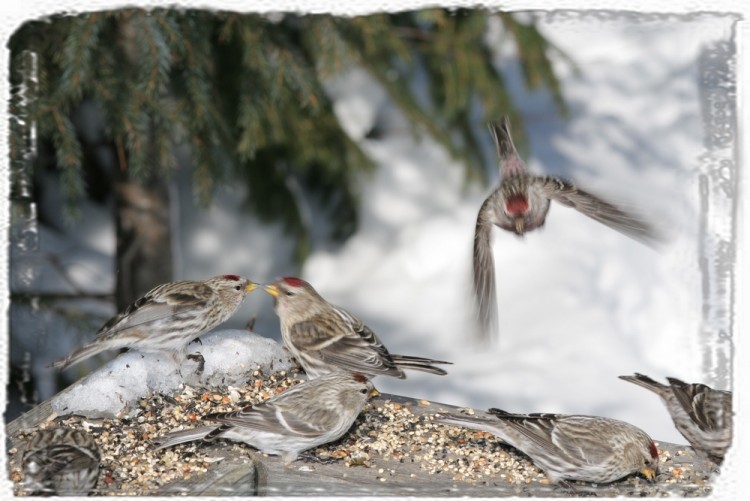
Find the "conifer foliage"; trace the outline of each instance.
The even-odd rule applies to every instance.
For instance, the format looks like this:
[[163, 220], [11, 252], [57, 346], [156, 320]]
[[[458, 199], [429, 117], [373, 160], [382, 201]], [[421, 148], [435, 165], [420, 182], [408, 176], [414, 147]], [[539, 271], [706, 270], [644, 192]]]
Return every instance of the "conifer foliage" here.
[[[561, 111], [565, 110], [550, 58], [555, 54], [533, 23], [508, 13], [439, 9], [349, 17], [285, 14], [270, 15], [175, 9], [121, 9], [26, 22], [10, 39], [12, 83], [18, 84], [28, 66], [28, 53], [36, 54], [37, 83], [24, 117], [37, 123], [40, 138], [52, 145], [69, 210], [86, 194], [80, 135], [71, 117], [83, 101], [94, 102], [103, 118], [104, 132], [115, 147], [120, 172], [132, 180], [166, 179], [176, 168], [176, 146], [186, 147], [190, 153], [194, 194], [207, 205], [221, 183], [244, 182], [248, 189], [247, 207], [264, 220], [279, 221], [298, 239], [298, 257], [303, 258], [309, 250], [309, 233], [301, 207], [300, 193], [307, 194], [331, 222], [332, 238], [341, 240], [356, 230], [358, 185], [373, 163], [339, 125], [325, 86], [327, 79], [356, 65], [365, 68], [383, 87], [412, 124], [414, 133], [431, 135], [467, 166], [467, 176], [482, 179], [494, 166], [483, 123], [507, 113], [515, 117], [513, 104], [486, 36], [489, 23], [497, 23], [505, 41], [516, 44], [527, 86], [547, 86]], [[17, 164], [23, 162], [19, 129], [11, 129], [11, 160]], [[11, 114], [19, 103], [11, 99]]]

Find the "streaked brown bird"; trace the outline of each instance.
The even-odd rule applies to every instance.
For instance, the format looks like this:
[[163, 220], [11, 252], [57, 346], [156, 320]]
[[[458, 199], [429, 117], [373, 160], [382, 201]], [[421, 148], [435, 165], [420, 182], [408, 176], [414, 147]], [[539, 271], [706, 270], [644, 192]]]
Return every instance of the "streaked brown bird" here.
[[664, 402], [676, 428], [691, 445], [695, 449], [710, 457], [717, 462], [721, 462], [732, 442], [733, 427], [732, 392], [717, 390], [700, 383], [691, 384], [672, 377], [667, 378], [669, 385], [662, 384], [643, 374], [636, 373], [631, 376], [620, 376], [620, 379], [630, 382], [656, 393]]
[[562, 480], [577, 480], [599, 483], [610, 483], [635, 473], [643, 474], [649, 481], [654, 481], [658, 472], [658, 451], [652, 439], [644, 432], [631, 424], [609, 418], [593, 416], [550, 414], [511, 414], [495, 408], [489, 410], [495, 419], [457, 414], [441, 414], [434, 422], [489, 432], [530, 457], [534, 464], [544, 471], [551, 483], [556, 483]]
[[254, 290], [258, 284], [237, 275], [222, 275], [203, 281], [182, 281], [166, 283], [153, 288], [123, 311], [104, 324], [98, 331], [94, 340], [50, 366], [63, 369], [80, 362], [103, 351], [124, 348], [130, 348], [145, 352], [162, 352], [170, 355], [178, 364], [186, 346], [195, 339], [227, 320], [238, 309], [246, 295]]
[[22, 458], [22, 467], [24, 475], [23, 490], [30, 495], [54, 496], [86, 496], [96, 487], [100, 464], [100, 454], [98, 446], [91, 435], [83, 431], [62, 427], [37, 431], [24, 446]]
[[369, 397], [378, 395], [370, 381], [360, 373], [335, 372], [312, 380], [303, 382], [255, 406], [249, 406], [239, 411], [205, 416], [205, 420], [219, 422], [219, 426], [206, 426], [168, 434], [156, 441], [156, 450], [199, 439], [208, 442], [221, 438], [245, 443], [268, 454], [281, 455], [285, 466], [296, 460], [300, 452], [337, 440], [347, 432], [361, 412]]
[[543, 226], [552, 200], [577, 210], [583, 214], [623, 234], [652, 246], [662, 239], [653, 226], [635, 214], [628, 213], [564, 180], [555, 177], [533, 175], [528, 172], [514, 145], [511, 134], [509, 118], [505, 116], [502, 122], [489, 122], [489, 128], [498, 152], [501, 183], [485, 200], [478, 213], [475, 229], [473, 249], [473, 283], [482, 336], [486, 338], [496, 334], [498, 327], [494, 258], [492, 254], [491, 239], [492, 227], [496, 226], [521, 236]]
[[421, 371], [444, 376], [446, 371], [431, 364], [451, 364], [447, 362], [418, 357], [390, 354], [375, 333], [359, 319], [345, 310], [329, 303], [307, 282], [298, 278], [287, 277], [264, 286], [264, 290], [274, 297], [274, 308], [280, 319], [282, 337], [285, 345], [303, 368], [310, 379], [337, 370], [355, 371], [369, 376], [386, 375], [402, 379], [406, 377], [403, 370], [408, 369]]

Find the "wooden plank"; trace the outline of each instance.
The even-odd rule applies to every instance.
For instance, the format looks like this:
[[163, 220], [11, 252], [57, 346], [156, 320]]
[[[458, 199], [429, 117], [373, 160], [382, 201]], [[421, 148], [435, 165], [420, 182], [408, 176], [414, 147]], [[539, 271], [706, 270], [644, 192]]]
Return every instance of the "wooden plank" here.
[[[314, 461], [298, 460], [289, 467], [284, 466], [280, 458], [266, 456], [260, 453], [247, 453], [247, 448], [238, 451], [223, 442], [206, 446], [213, 458], [222, 458], [218, 461], [210, 461], [207, 473], [175, 481], [151, 490], [149, 495], [168, 495], [183, 494], [214, 497], [231, 495], [262, 496], [302, 495], [327, 496], [353, 496], [357, 495], [450, 497], [461, 496], [483, 497], [530, 496], [564, 497], [581, 495], [608, 496], [696, 496], [710, 493], [710, 478], [716, 471], [712, 463], [696, 456], [691, 448], [661, 442], [658, 447], [672, 456], [669, 465], [689, 471], [689, 476], [672, 482], [662, 481], [656, 484], [649, 484], [639, 479], [631, 479], [604, 486], [575, 483], [574, 492], [569, 487], [547, 486], [536, 483], [526, 485], [512, 484], [494, 476], [472, 483], [455, 480], [449, 472], [430, 474], [424, 470], [419, 462], [385, 459], [374, 453], [366, 466], [346, 467], [343, 461], [335, 460], [327, 464]], [[18, 446], [18, 432], [24, 429], [32, 429], [44, 422], [54, 418], [49, 400], [41, 404], [7, 425], [6, 429], [11, 448]], [[371, 403], [376, 408], [390, 402], [406, 407], [416, 416], [448, 411], [456, 412], [457, 408], [449, 405], [430, 403], [400, 396], [383, 394]], [[17, 468], [17, 457], [13, 457], [8, 467]], [[483, 411], [474, 411], [479, 415], [484, 415]]]

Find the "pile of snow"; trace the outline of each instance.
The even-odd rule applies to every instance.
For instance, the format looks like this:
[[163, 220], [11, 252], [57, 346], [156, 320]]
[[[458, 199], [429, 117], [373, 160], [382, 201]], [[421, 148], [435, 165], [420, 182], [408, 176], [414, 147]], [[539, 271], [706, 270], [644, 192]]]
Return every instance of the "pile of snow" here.
[[259, 368], [266, 374], [276, 371], [290, 369], [295, 366], [288, 353], [275, 341], [245, 330], [223, 330], [210, 333], [188, 347], [187, 354], [201, 353], [205, 367], [200, 372], [197, 361], [186, 359], [179, 365], [167, 355], [152, 353], [143, 353], [132, 350], [119, 356], [85, 378], [54, 397], [51, 402], [54, 412], [59, 415], [76, 414], [94, 418], [99, 417], [114, 417], [125, 413], [142, 398], [154, 393], [172, 393], [184, 384], [203, 388], [215, 386], [240, 386], [247, 383], [248, 375]]

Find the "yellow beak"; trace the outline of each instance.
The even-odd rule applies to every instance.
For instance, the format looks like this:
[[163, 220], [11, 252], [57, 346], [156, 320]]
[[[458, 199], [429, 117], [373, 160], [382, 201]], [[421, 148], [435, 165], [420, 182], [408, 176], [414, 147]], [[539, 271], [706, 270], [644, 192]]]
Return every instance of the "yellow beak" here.
[[278, 288], [274, 285], [270, 284], [263, 286], [264, 291], [271, 295], [275, 297], [278, 297], [280, 293]]
[[524, 219], [521, 217], [519, 217], [515, 219], [515, 229], [517, 234], [519, 235], [523, 235], [524, 231]]
[[252, 292], [254, 290], [258, 287], [258, 284], [251, 281], [248, 281], [248, 282], [245, 288], [245, 292], [248, 293]]
[[655, 482], [656, 480], [657, 473], [655, 469], [651, 467], [645, 467], [641, 472], [646, 478], [647, 480], [651, 482]]
[[380, 395], [379, 391], [376, 389], [374, 388], [370, 391], [369, 396], [371, 399]]

